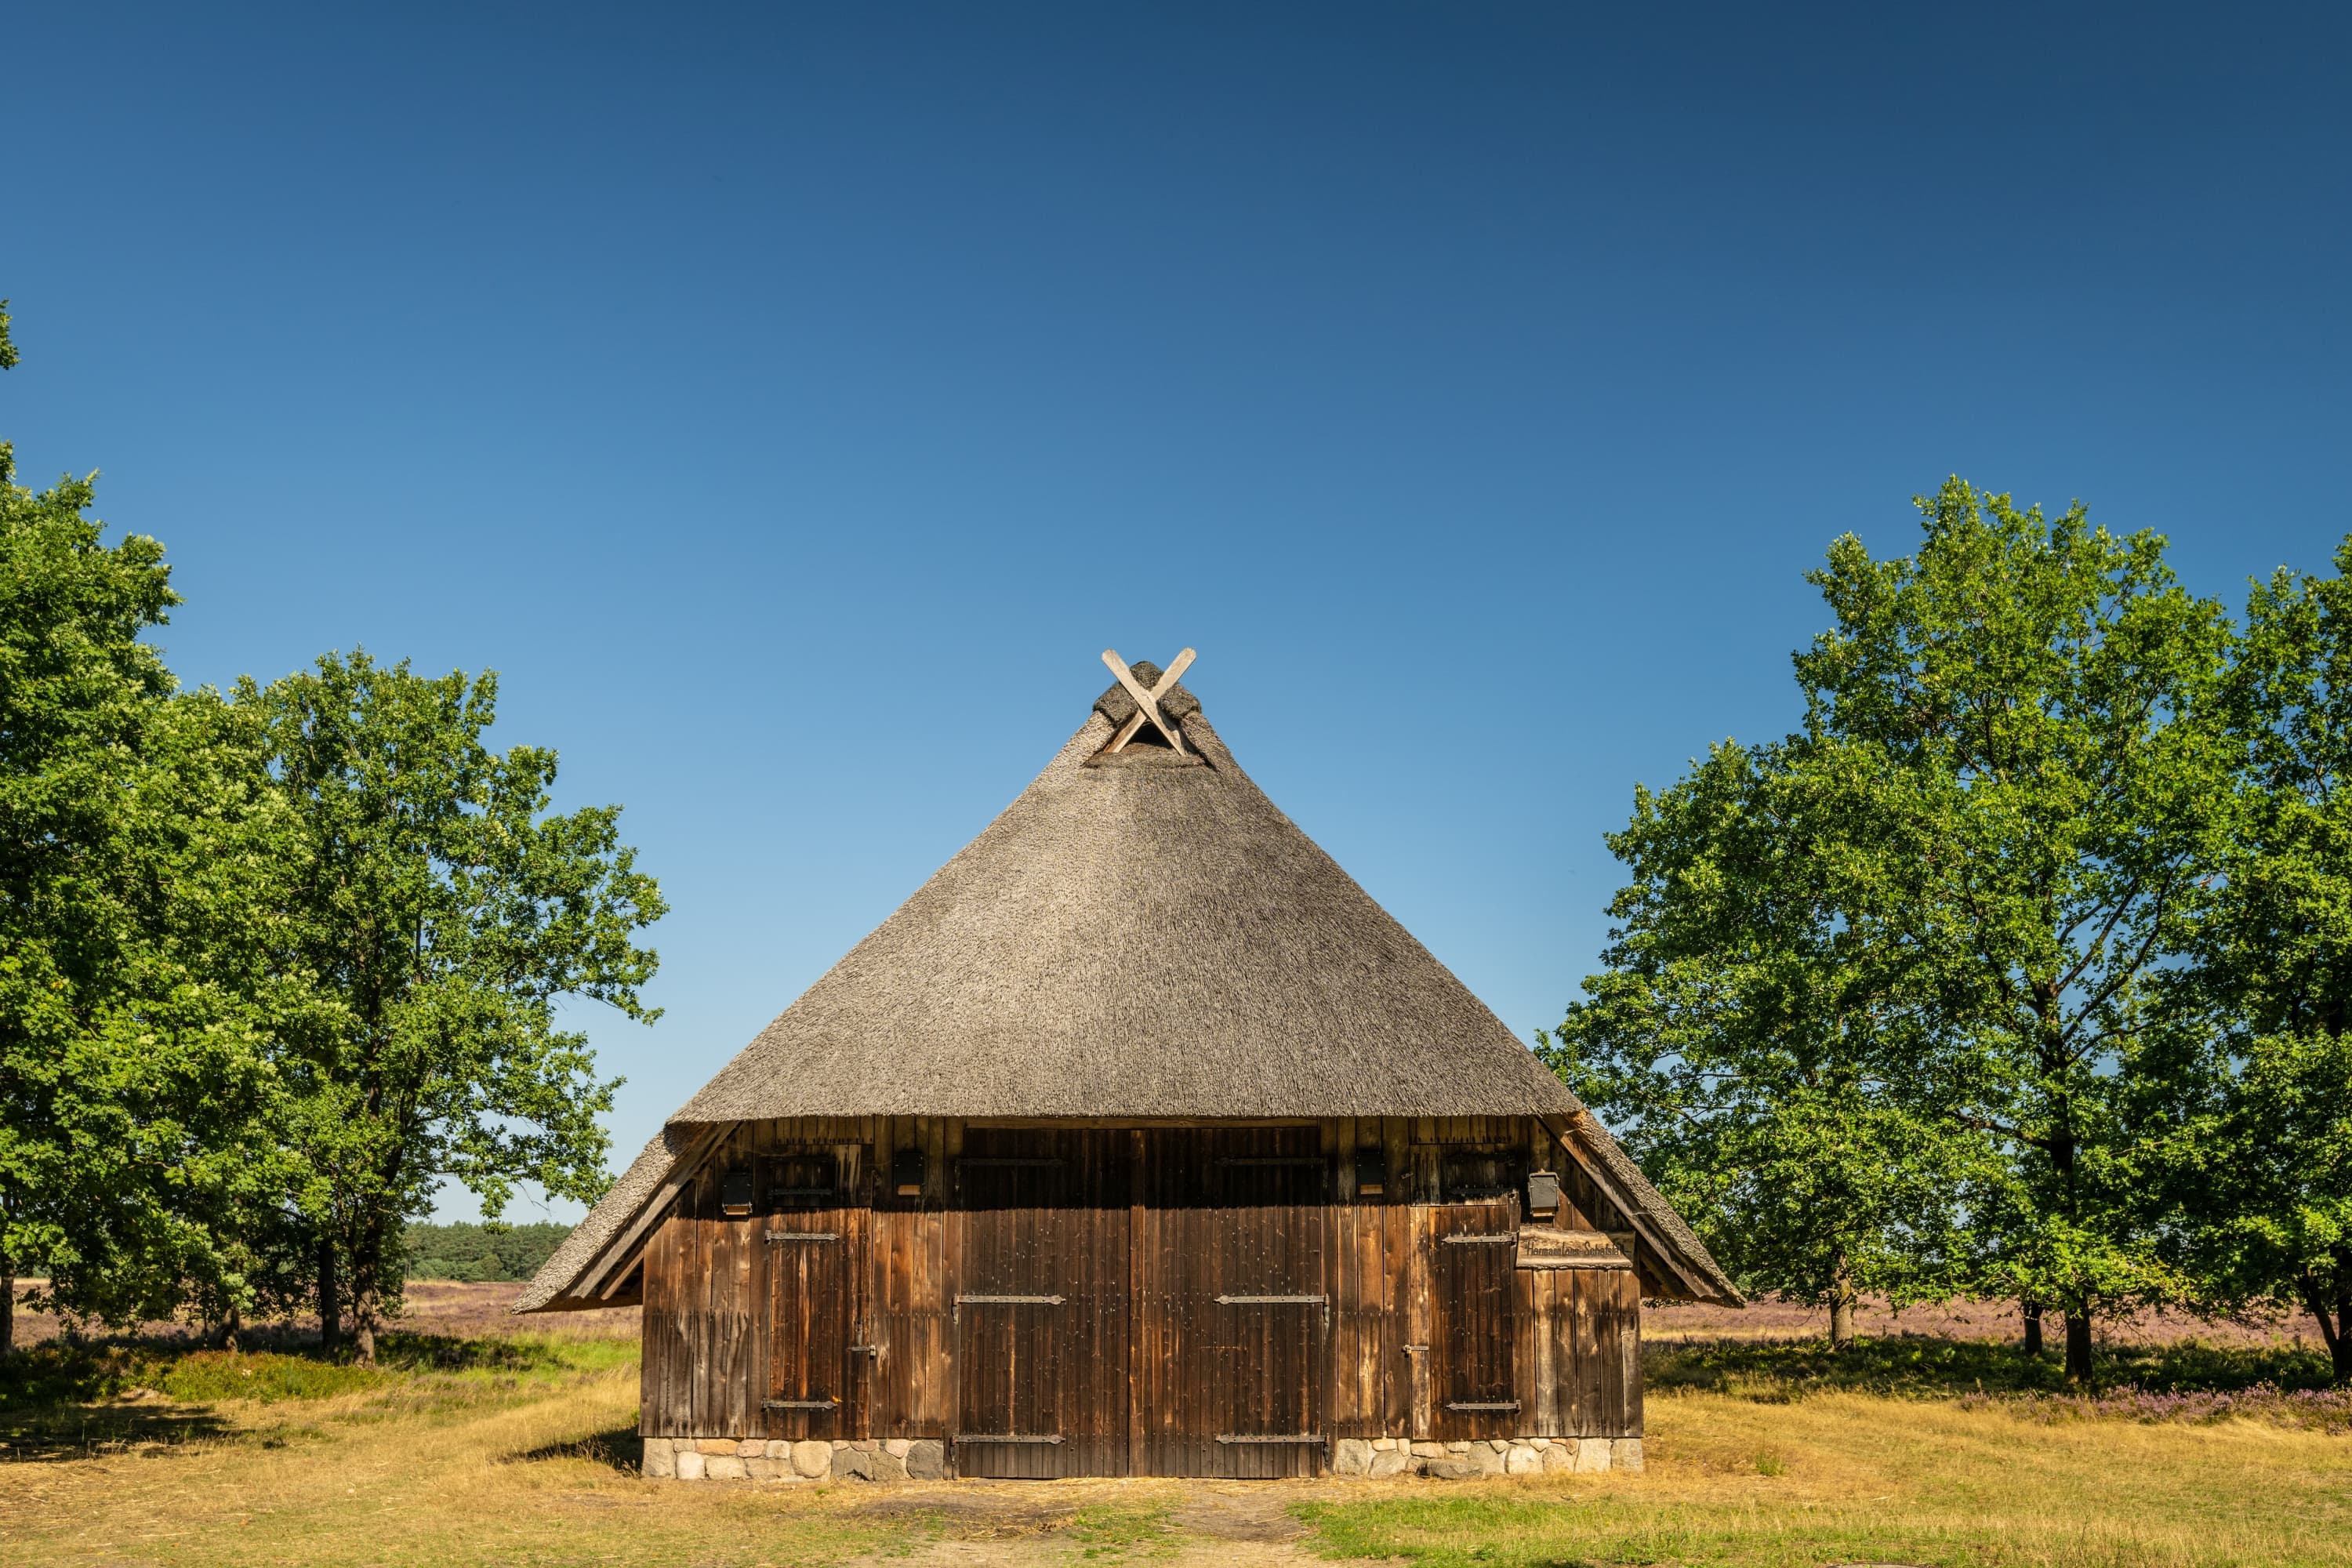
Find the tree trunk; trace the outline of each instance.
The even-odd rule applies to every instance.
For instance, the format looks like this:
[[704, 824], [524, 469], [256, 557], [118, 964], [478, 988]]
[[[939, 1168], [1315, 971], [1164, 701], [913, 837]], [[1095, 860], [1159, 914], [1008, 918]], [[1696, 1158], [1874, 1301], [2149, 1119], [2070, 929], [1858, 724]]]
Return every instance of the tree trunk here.
[[241, 1353], [240, 1337], [241, 1315], [236, 1305], [232, 1303], [228, 1309], [225, 1325], [224, 1348], [232, 1354]]
[[351, 1266], [350, 1295], [357, 1359], [362, 1364], [374, 1366], [376, 1357], [375, 1336], [377, 1325], [383, 1244], [380, 1224], [369, 1226], [354, 1245]]
[[2352, 1384], [2352, 1260], [2340, 1247], [2335, 1252], [2335, 1315], [2334, 1332], [2330, 1344], [2333, 1382], [2339, 1386]]
[[2092, 1321], [2087, 1306], [2070, 1306], [2065, 1313], [2065, 1378], [2070, 1384], [2087, 1384], [2092, 1381]]
[[340, 1351], [341, 1338], [341, 1304], [336, 1250], [331, 1239], [323, 1239], [320, 1242], [318, 1263], [318, 1290], [320, 1324], [320, 1346], [322, 1352], [331, 1355]]
[[1832, 1349], [1842, 1350], [1851, 1345], [1854, 1335], [1854, 1314], [1856, 1292], [1842, 1268], [1832, 1279], [1830, 1304], [1830, 1339]]
[[2334, 1300], [2306, 1272], [2299, 1285], [2299, 1293], [2305, 1308], [2316, 1321], [2332, 1362], [2332, 1382], [2338, 1386], [2352, 1384], [2352, 1338], [2347, 1338], [2347, 1331], [2352, 1331], [2352, 1273], [2333, 1291]]
[[0, 1360], [5, 1360], [14, 1351], [13, 1342], [16, 1281], [12, 1258], [0, 1253]]
[[2020, 1302], [2022, 1323], [2022, 1351], [2029, 1359], [2039, 1359], [2043, 1352], [2043, 1331], [2042, 1304], [2037, 1300], [2026, 1300]]

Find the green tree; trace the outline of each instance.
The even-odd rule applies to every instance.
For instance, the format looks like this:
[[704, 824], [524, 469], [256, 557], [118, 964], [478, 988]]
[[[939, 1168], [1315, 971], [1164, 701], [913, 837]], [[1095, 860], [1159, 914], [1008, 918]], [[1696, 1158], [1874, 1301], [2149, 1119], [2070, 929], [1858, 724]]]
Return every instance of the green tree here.
[[605, 1002], [634, 1019], [653, 1019], [637, 994], [657, 963], [632, 936], [665, 912], [656, 887], [617, 838], [617, 806], [549, 814], [556, 754], [526, 745], [494, 753], [483, 741], [495, 715], [495, 678], [422, 677], [357, 653], [240, 695], [267, 716], [273, 776], [292, 819], [283, 971], [303, 977], [320, 1003], [288, 1037], [280, 1067], [292, 1100], [284, 1131], [308, 1173], [293, 1199], [312, 1239], [320, 1311], [331, 1343], [348, 1300], [361, 1356], [372, 1359], [377, 1318], [398, 1301], [402, 1230], [446, 1178], [470, 1188], [494, 1220], [520, 1180], [586, 1202], [602, 1194], [606, 1137], [597, 1121], [617, 1085], [598, 1080], [584, 1035], [560, 1027], [559, 1005], [572, 996]]
[[2062, 1308], [2069, 1376], [2089, 1377], [2094, 1312], [2183, 1297], [2190, 1285], [2163, 1257], [2147, 1196], [2159, 1182], [2158, 1142], [2137, 1129], [2130, 1108], [2166, 1060], [2153, 1047], [2158, 973], [2187, 940], [2225, 827], [2230, 764], [2215, 715], [2231, 632], [2220, 605], [2185, 593], [2163, 563], [2164, 540], [2146, 531], [2120, 539], [2091, 525], [2079, 504], [2053, 519], [1953, 480], [1920, 502], [1925, 535], [1914, 556], [1878, 562], [1848, 535], [1812, 575], [1837, 623], [1796, 659], [1811, 746], [1842, 753], [1859, 784], [1849, 831], [1874, 847], [1856, 901], [1873, 910], [1871, 940], [1914, 954], [1906, 993], [1928, 1018], [1907, 1099], [1986, 1142], [2003, 1176], [1970, 1200], [1984, 1287]]
[[2339, 1383], [2352, 1382], [2352, 537], [2336, 552], [2334, 578], [2279, 574], [2254, 588], [2230, 690], [2231, 741], [2241, 780], [2221, 886], [2198, 922], [2178, 990], [2193, 1026], [2184, 1042], [2208, 1068], [2210, 1089], [2179, 1122], [2179, 1193], [2196, 1221], [2188, 1258], [2223, 1305], [2268, 1300], [2305, 1308], [2317, 1320]]
[[[181, 696], [144, 634], [176, 603], [157, 542], [137, 535], [105, 543], [88, 477], [37, 492], [14, 483], [13, 448], [0, 444], [0, 1350], [11, 1341], [14, 1258], [35, 1260], [48, 1273], [48, 1302], [73, 1315], [115, 1320], [177, 1309], [194, 1279], [224, 1304], [245, 1291], [219, 1217], [223, 1200], [268, 1166], [252, 1147], [271, 1076], [242, 980], [260, 948], [244, 875], [264, 813], [256, 806], [259, 732], [208, 691]], [[0, 369], [16, 363], [5, 313], [0, 312]]]
[[1906, 953], [1866, 940], [1869, 922], [1843, 900], [1853, 887], [1845, 782], [1794, 743], [1743, 749], [1726, 742], [1665, 793], [1638, 789], [1632, 822], [1608, 841], [1633, 878], [1610, 906], [1616, 924], [1605, 963], [1542, 1048], [1572, 1089], [1620, 1128], [1644, 1168], [1696, 1225], [1743, 1288], [1829, 1307], [1832, 1343], [1850, 1342], [1857, 1294], [1880, 1291], [1899, 1302], [1948, 1295], [1962, 1278], [1958, 1212], [1969, 1147], [1906, 1100], [1906, 1063], [1918, 1052], [1919, 1016], [1903, 1002]]
[[555, 1223], [514, 1225], [433, 1224], [418, 1223], [408, 1226], [404, 1244], [407, 1279], [470, 1281], [523, 1281], [532, 1279], [570, 1233], [572, 1226]]

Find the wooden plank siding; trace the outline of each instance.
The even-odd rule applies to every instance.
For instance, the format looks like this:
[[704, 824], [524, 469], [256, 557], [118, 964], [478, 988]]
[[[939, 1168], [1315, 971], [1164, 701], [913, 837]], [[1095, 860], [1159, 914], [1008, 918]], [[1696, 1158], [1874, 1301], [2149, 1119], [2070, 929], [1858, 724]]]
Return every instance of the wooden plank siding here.
[[[1513, 1118], [1348, 1119], [1237, 1125], [993, 1123], [898, 1116], [746, 1123], [721, 1139], [643, 1244], [642, 1430], [646, 1436], [947, 1438], [957, 1474], [1007, 1477], [1145, 1474], [1250, 1478], [1319, 1474], [1339, 1437], [1638, 1436], [1642, 1429], [1638, 1341], [1643, 1273], [1628, 1268], [1524, 1268], [1514, 1243], [1446, 1239], [1516, 1233], [1529, 1170], [1558, 1172], [1563, 1196], [1553, 1226], [1622, 1235], [1625, 1223], [1537, 1121]], [[751, 1213], [723, 1212], [729, 1173], [751, 1173]], [[901, 1150], [920, 1154], [919, 1191], [899, 1194], [893, 1176]], [[1375, 1150], [1386, 1173], [1379, 1193], [1360, 1190], [1358, 1154]]]

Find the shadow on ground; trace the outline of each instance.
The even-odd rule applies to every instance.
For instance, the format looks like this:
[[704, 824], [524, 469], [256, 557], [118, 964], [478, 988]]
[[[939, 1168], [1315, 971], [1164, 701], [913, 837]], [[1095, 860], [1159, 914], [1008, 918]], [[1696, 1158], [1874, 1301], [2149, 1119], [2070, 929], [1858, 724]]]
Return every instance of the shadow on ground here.
[[141, 1451], [230, 1436], [236, 1429], [206, 1407], [161, 1404], [155, 1406], [58, 1406], [0, 1415], [0, 1461], [82, 1459], [104, 1454]]
[[518, 1463], [559, 1459], [585, 1459], [633, 1476], [641, 1474], [643, 1463], [643, 1439], [634, 1426], [625, 1426], [596, 1433], [581, 1439], [549, 1445], [509, 1456], [506, 1462]]

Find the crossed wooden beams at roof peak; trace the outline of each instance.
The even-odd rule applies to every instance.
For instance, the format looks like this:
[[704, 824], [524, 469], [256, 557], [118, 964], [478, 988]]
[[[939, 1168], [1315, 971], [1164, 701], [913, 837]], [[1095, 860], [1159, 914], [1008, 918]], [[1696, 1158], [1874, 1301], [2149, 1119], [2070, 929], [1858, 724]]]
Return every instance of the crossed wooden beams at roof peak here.
[[1121, 726], [1105, 750], [1113, 754], [1122, 750], [1149, 721], [1180, 755], [1187, 751], [1176, 727], [1162, 715], [1157, 702], [1161, 694], [1172, 692], [1180, 677], [1196, 658], [1195, 651], [1189, 647], [1182, 649], [1163, 670], [1155, 685], [1148, 690], [1135, 679], [1128, 664], [1113, 650], [1106, 649], [1100, 658], [1135, 702], [1138, 710]]

